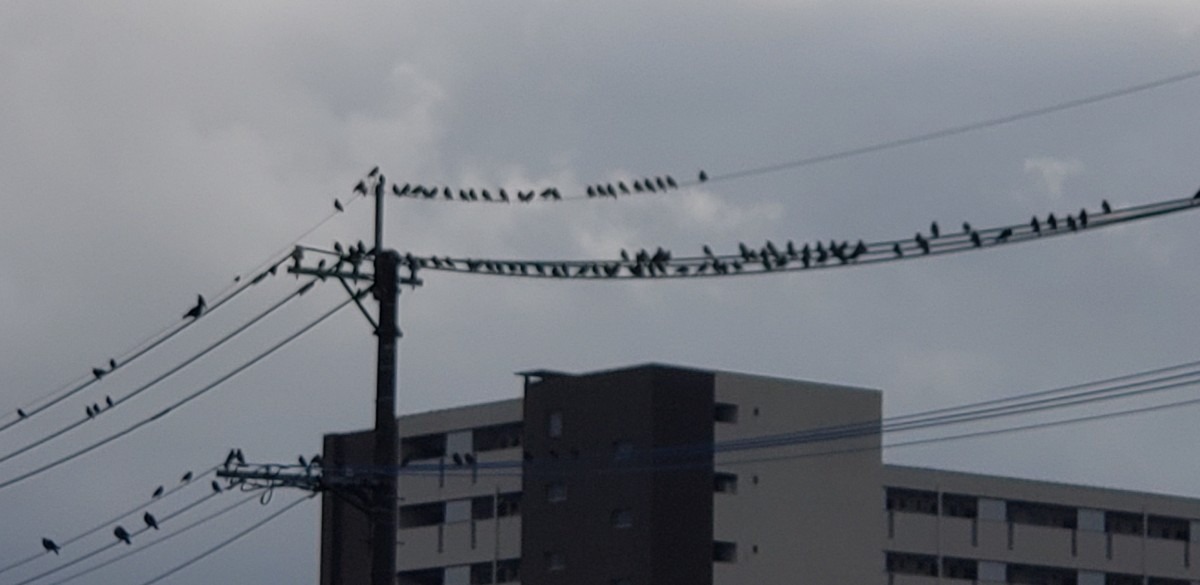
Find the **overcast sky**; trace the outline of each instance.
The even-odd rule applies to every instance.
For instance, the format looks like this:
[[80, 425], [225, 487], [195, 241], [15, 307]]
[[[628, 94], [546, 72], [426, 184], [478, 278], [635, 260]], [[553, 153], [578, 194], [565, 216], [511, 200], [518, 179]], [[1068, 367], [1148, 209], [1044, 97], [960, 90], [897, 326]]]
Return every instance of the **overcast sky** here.
[[[324, 217], [374, 164], [397, 181], [513, 189], [552, 185], [576, 192], [588, 183], [657, 175], [720, 174], [872, 144], [1078, 98], [1195, 69], [1200, 5], [1194, 2], [708, 1], [205, 2], [16, 0], [0, 4], [0, 420], [178, 320], [200, 292], [211, 297]], [[518, 370], [540, 368], [586, 371], [652, 361], [881, 389], [887, 415], [1044, 389], [1197, 359], [1200, 217], [1186, 213], [1067, 238], [914, 262], [763, 277], [663, 282], [563, 282], [425, 273], [425, 287], [402, 293], [400, 409], [409, 412], [519, 396]], [[412, 253], [521, 258], [615, 258], [621, 249], [665, 247], [681, 255], [763, 241], [906, 238], [936, 219], [944, 225], [998, 225], [1046, 214], [1188, 196], [1200, 185], [1200, 81], [1189, 81], [1032, 120], [900, 149], [659, 196], [510, 207], [388, 200], [386, 245]], [[372, 423], [374, 339], [362, 315], [348, 309], [266, 361], [154, 424], [75, 461], [0, 491], [0, 565], [38, 552], [42, 535], [65, 539], [147, 499], [154, 487], [219, 462], [236, 445], [253, 460], [287, 462], [319, 450], [323, 433], [364, 429]], [[891, 462], [1200, 496], [1200, 471], [1189, 461], [1200, 434], [1195, 409], [885, 453]], [[345, 297], [328, 283], [189, 369], [58, 440], [0, 464], [0, 482], [96, 441], [217, 378]], [[85, 405], [128, 393], [299, 286], [283, 276], [264, 282], [158, 350], [42, 415], [0, 433], [2, 455], [84, 416]], [[317, 581], [319, 508], [315, 501], [172, 578], [173, 584]], [[88, 583], [140, 583], [257, 520], [297, 494], [280, 492], [270, 507], [251, 507], [88, 577]], [[362, 199], [303, 241], [315, 245], [370, 238], [372, 206]], [[74, 557], [65, 551], [0, 576], [11, 584]], [[199, 485], [151, 508], [161, 515], [205, 492]], [[108, 528], [73, 549], [77, 553], [112, 541]], [[1188, 389], [1138, 404], [1189, 396]]]

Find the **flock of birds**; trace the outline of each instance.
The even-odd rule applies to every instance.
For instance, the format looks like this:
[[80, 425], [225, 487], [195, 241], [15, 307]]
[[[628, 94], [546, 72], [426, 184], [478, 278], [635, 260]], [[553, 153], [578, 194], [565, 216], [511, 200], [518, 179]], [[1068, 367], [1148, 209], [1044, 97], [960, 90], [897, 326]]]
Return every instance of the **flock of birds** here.
[[[1107, 200], [1103, 200], [1098, 211], [1081, 210], [1076, 214], [1033, 216], [1028, 224], [980, 230], [963, 221], [961, 232], [947, 233], [934, 220], [926, 232], [917, 232], [912, 239], [883, 242], [837, 240], [811, 242], [798, 245], [791, 240], [779, 245], [770, 241], [757, 248], [739, 242], [737, 253], [718, 255], [707, 245], [702, 246], [703, 255], [676, 259], [670, 251], [660, 247], [652, 251], [643, 249], [633, 253], [621, 249], [618, 259], [601, 261], [544, 261], [500, 260], [404, 255], [401, 262], [410, 270], [428, 269], [515, 276], [566, 278], [598, 278], [727, 275], [748, 272], [806, 269], [828, 265], [851, 264], [866, 260], [879, 261], [1002, 244], [1012, 240], [1040, 237], [1045, 234], [1084, 230], [1097, 221], [1108, 221], [1113, 209]], [[1200, 198], [1198, 192], [1191, 204]]]
[[[448, 186], [428, 185], [409, 183], [402, 185], [392, 182], [390, 190], [393, 195], [403, 198], [432, 199], [467, 202], [502, 203], [518, 202], [527, 203], [539, 199], [545, 201], [558, 201], [563, 199], [563, 194], [558, 188], [553, 186], [540, 189], [516, 190], [511, 194], [504, 188], [492, 190], [481, 188], [454, 189]], [[677, 182], [670, 174], [633, 180], [629, 183], [621, 181], [588, 185], [585, 190], [587, 198], [600, 198], [641, 193], [657, 193], [680, 189]], [[383, 196], [387, 191], [387, 181], [376, 166], [368, 173], [367, 177], [356, 184], [352, 191], [365, 197], [369, 190], [369, 182], [373, 182], [375, 196]], [[342, 212], [346, 207], [340, 199], [334, 198], [335, 211]], [[696, 180], [702, 184], [708, 180], [708, 175], [701, 169]]]

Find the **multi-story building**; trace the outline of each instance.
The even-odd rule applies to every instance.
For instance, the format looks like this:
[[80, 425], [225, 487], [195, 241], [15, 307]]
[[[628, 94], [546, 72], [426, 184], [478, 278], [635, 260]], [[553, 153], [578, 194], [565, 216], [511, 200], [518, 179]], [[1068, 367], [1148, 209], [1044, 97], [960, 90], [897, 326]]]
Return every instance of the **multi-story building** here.
[[[916, 585], [986, 583], [1049, 585], [1177, 585], [1200, 582], [1200, 568], [1192, 565], [1193, 538], [1200, 540], [1200, 500], [882, 464], [880, 457], [881, 392], [725, 372], [648, 365], [580, 375], [541, 371], [525, 373], [525, 397], [401, 417], [399, 576], [401, 585], [469, 585], [499, 583], [583, 585], [728, 585], [780, 583]], [[333, 585], [368, 582], [369, 550], [367, 517], [345, 494], [326, 493], [323, 504], [322, 584]], [[326, 435], [324, 461], [331, 472], [346, 473], [370, 465], [370, 432]]]

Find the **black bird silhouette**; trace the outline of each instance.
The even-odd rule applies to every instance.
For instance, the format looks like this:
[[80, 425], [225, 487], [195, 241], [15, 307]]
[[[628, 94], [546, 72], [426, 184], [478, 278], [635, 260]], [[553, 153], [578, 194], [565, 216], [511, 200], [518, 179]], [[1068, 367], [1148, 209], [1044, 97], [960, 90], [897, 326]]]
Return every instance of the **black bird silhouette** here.
[[715, 257], [715, 256], [712, 250], [709, 245], [706, 244], [702, 246], [702, 249], [705, 255], [711, 258], [711, 257]]
[[940, 237], [940, 230], [937, 222], [933, 221], [930, 227], [931, 237], [936, 238]]
[[915, 236], [914, 240], [918, 246], [922, 251], [925, 255], [930, 253], [930, 245], [928, 241], [918, 232]]
[[146, 512], [143, 517], [145, 524], [149, 527], [155, 530], [159, 529], [158, 523], [156, 519], [150, 512]]
[[17, 413], [20, 418], [25, 418], [28, 416], [26, 412], [22, 409], [18, 407], [17, 412]]
[[301, 467], [308, 467], [308, 463], [306, 459], [305, 459], [303, 455], [299, 455], [298, 457], [298, 461]]
[[630, 190], [629, 189], [623, 181], [619, 181], [617, 185], [621, 193], [626, 194], [630, 194]]
[[221, 493], [222, 490], [217, 480], [212, 480], [211, 485], [212, 489], [214, 493]]
[[633, 185], [634, 191], [639, 192], [639, 193], [644, 191], [645, 190], [640, 180], [634, 180]]
[[662, 177], [655, 177], [656, 183], [659, 189], [664, 191], [667, 189], [667, 185]]
[[963, 231], [963, 233], [969, 234], [973, 231], [971, 226], [968, 222], [964, 221], [962, 225]]
[[1108, 201], [1107, 200], [1102, 200], [1102, 209], [1105, 214], [1112, 213], [1112, 209]]
[[456, 466], [462, 466], [464, 463], [462, 456], [458, 453], [452, 453], [452, 460]]
[[52, 540], [48, 538], [42, 538], [42, 544], [47, 552], [54, 552], [56, 555], [59, 554], [60, 549], [59, 545]]
[[239, 448], [234, 451], [235, 460], [241, 465], [246, 465], [246, 461], [244, 457], [243, 451]]
[[118, 526], [114, 529], [113, 533], [116, 538], [128, 545], [132, 545], [130, 535], [122, 526]]
[[410, 190], [410, 185], [406, 183], [402, 188], [395, 184], [392, 185], [393, 193], [398, 196], [403, 196], [407, 195]]
[[1088, 221], [1088, 215], [1085, 209], [1081, 209], [1079, 217], [1079, 224], [1081, 228], [1086, 228]]
[[466, 453], [463, 455], [463, 459], [466, 464], [472, 466], [476, 464], [476, 459], [474, 455], [470, 453]]
[[[365, 181], [361, 181], [354, 187], [354, 191], [359, 193], [365, 196], [367, 190]], [[335, 198], [335, 203], [339, 208], [340, 212], [340, 204], [337, 204], [337, 200]]]
[[657, 192], [651, 179], [645, 178], [643, 180], [643, 184], [646, 189], [651, 192]]
[[701, 183], [705, 182], [708, 180], [708, 176], [704, 170], [700, 170], [699, 173], [698, 178]]
[[96, 413], [95, 413], [90, 405], [87, 405], [85, 409], [87, 415], [89, 419], [94, 417]]
[[181, 481], [181, 483], [186, 483], [192, 480], [193, 478], [193, 473], [192, 471], [188, 471], [182, 476]]
[[380, 166], [376, 166], [368, 173], [368, 177], [373, 177], [377, 175], [380, 169]]
[[1039, 221], [1037, 217], [1033, 216], [1030, 223], [1031, 228], [1033, 232], [1039, 235], [1041, 230]]
[[106, 395], [105, 400], [107, 407], [110, 408], [114, 406], [114, 402], [111, 398], [111, 397]]
[[1068, 227], [1070, 230], [1074, 231], [1078, 229], [1078, 226], [1073, 216], [1068, 215], [1066, 219]]
[[589, 185], [586, 190], [586, 193], [588, 197], [595, 197], [596, 195], [596, 191], [594, 186]]
[[972, 231], [970, 235], [970, 238], [975, 247], [982, 247], [982, 241], [980, 236], [978, 232]]
[[99, 405], [98, 403], [93, 403], [92, 408], [94, 413], [98, 415], [98, 414], [102, 412], [102, 410]]
[[1012, 228], [1004, 228], [996, 237], [996, 242], [1002, 242], [1007, 241], [1008, 238], [1012, 236], [1013, 232]]
[[[339, 212], [343, 212], [344, 211], [344, 207], [342, 203], [336, 198], [334, 200], [334, 204], [335, 210]], [[364, 194], [365, 194], [365, 189], [363, 190]]]
[[668, 175], [664, 178], [668, 186], [673, 189], [677, 189], [678, 186], [675, 180], [670, 176]]
[[203, 314], [207, 307], [206, 303], [202, 295], [198, 295], [197, 304], [184, 314], [184, 318], [189, 318], [196, 319]]
[[152, 498], [157, 498], [162, 496], [165, 490], [164, 486], [159, 485], [154, 491], [152, 495]]
[[117, 367], [117, 363], [115, 359], [110, 358], [109, 362], [110, 370], [115, 370]]
[[100, 368], [93, 368], [92, 371], [93, 376], [98, 380], [104, 376], [107, 372]]
[[903, 252], [901, 247], [898, 242], [894, 243], [892, 249], [896, 257], [903, 257]]
[[1200, 190], [1198, 190], [1195, 195], [1193, 195], [1192, 199], [1200, 199]]
[[1052, 212], [1050, 213], [1047, 218], [1046, 222], [1048, 226], [1049, 226], [1051, 230], [1057, 230], [1057, 220]]

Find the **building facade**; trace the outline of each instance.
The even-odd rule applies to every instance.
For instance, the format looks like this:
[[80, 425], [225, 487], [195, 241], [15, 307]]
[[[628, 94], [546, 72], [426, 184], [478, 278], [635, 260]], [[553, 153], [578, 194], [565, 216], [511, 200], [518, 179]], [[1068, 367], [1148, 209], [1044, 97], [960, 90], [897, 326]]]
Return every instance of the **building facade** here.
[[[1200, 568], [1192, 567], [1193, 534], [1200, 540], [1200, 500], [889, 465], [880, 460], [881, 395], [878, 391], [725, 372], [647, 365], [579, 375], [542, 371], [525, 373], [525, 397], [407, 416], [400, 419], [398, 584], [405, 585], [477, 585], [500, 583], [543, 585], [729, 585], [779, 583], [916, 585], [982, 583], [1049, 585], [1180, 585], [1200, 582]], [[368, 518], [348, 495], [327, 491], [322, 504], [322, 585], [368, 582], [370, 557]], [[329, 473], [348, 475], [371, 464], [370, 432], [326, 435], [323, 459]]]

